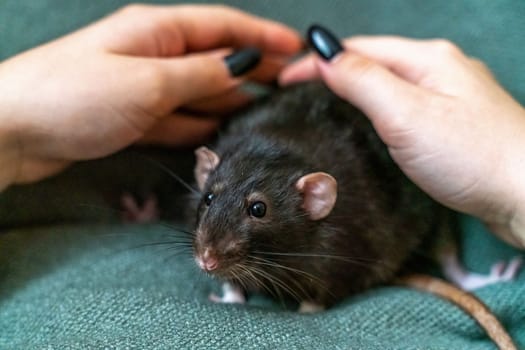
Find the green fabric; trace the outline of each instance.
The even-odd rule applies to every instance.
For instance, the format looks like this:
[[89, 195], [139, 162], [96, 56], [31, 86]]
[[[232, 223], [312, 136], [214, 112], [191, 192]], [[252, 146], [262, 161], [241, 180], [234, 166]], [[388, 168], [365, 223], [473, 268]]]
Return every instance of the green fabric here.
[[[143, 246], [148, 243], [169, 239], [170, 228], [165, 225], [124, 225], [115, 220], [118, 197], [124, 191], [159, 193], [164, 219], [179, 218], [185, 201], [176, 195], [182, 191], [169, 176], [139, 154], [160, 160], [186, 177], [192, 173], [188, 153], [175, 157], [158, 150], [127, 152], [102, 160], [79, 164], [59, 176], [36, 185], [10, 189], [0, 195], [0, 321], [0, 349], [78, 349], [97, 348], [120, 349], [216, 349], [495, 349], [484, 332], [458, 308], [433, 296], [399, 287], [379, 288], [348, 300], [326, 312], [315, 315], [298, 315], [261, 296], [252, 298], [247, 306], [216, 305], [206, 301], [209, 291], [219, 291], [217, 283], [198, 272], [189, 252], [178, 252], [161, 246]], [[288, 23], [303, 31], [312, 21], [327, 24], [342, 36], [360, 33], [391, 33], [419, 37], [447, 37], [458, 43], [470, 54], [486, 61], [499, 79], [521, 102], [525, 102], [525, 45], [524, 28], [525, 2], [513, 0], [488, 1], [470, 0], [447, 2], [437, 0], [315, 1], [239, 1], [229, 3]], [[124, 1], [87, 2], [78, 0], [2, 0], [0, 4], [0, 59], [74, 29], [122, 5]], [[516, 281], [480, 289], [475, 293], [494, 310], [521, 348], [525, 348], [525, 274], [523, 270]], [[493, 262], [521, 254], [493, 238], [476, 220], [465, 218], [462, 257], [469, 269], [486, 273]]]
[[[10, 230], [1, 237], [0, 264], [1, 268], [0, 349], [122, 348], [155, 349], [195, 348], [202, 349], [251, 349], [272, 348], [295, 349], [349, 349], [494, 349], [481, 329], [466, 315], [456, 307], [431, 295], [396, 287], [378, 289], [348, 300], [329, 311], [311, 316], [288, 311], [260, 296], [253, 298], [248, 306], [215, 305], [207, 301], [209, 291], [218, 291], [218, 284], [198, 272], [189, 254], [174, 256], [175, 252], [161, 247], [141, 247], [143, 243], [167, 240], [168, 229], [164, 226], [83, 225]], [[477, 293], [497, 314], [513, 336], [525, 347], [525, 273], [516, 282], [483, 288]], [[495, 241], [479, 237], [485, 244], [479, 250], [491, 250], [492, 259], [514, 254]], [[487, 271], [489, 262], [475, 264], [481, 272]], [[474, 235], [483, 236], [482, 232], [475, 230]]]

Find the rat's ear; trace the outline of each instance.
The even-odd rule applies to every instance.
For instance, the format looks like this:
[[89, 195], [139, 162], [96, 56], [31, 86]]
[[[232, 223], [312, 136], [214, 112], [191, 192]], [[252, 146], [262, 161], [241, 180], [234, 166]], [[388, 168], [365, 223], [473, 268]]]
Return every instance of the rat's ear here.
[[303, 207], [307, 212], [311, 220], [318, 220], [322, 219], [328, 215], [334, 207], [337, 197], [337, 182], [333, 176], [323, 172], [317, 172], [305, 175], [296, 182], [296, 187], [303, 195]]
[[220, 161], [218, 155], [203, 145], [194, 151], [197, 160], [196, 165], [194, 169], [194, 173], [195, 179], [200, 190], [202, 191], [210, 173], [216, 168]]

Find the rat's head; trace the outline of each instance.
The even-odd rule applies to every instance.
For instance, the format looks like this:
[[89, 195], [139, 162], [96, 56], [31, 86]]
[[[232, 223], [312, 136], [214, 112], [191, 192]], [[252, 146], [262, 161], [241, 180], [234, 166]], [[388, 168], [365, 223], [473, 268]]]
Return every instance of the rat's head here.
[[235, 279], [237, 275], [247, 274], [247, 267], [256, 263], [264, 264], [264, 253], [297, 251], [297, 246], [314, 239], [312, 232], [319, 221], [323, 219], [330, 213], [336, 202], [337, 186], [335, 179], [328, 174], [320, 172], [305, 173], [302, 166], [285, 154], [271, 153], [256, 148], [223, 155], [223, 159], [204, 146], [196, 150], [197, 163], [195, 169], [195, 177], [202, 194], [198, 207], [194, 237], [194, 253], [197, 264], [205, 271], [227, 279]]

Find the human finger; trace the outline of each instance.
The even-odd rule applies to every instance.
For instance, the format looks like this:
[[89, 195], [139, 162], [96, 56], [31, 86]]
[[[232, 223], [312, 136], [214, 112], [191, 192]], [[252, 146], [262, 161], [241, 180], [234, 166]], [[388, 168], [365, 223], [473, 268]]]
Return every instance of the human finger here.
[[289, 65], [282, 70], [278, 78], [279, 84], [284, 86], [299, 82], [311, 80], [315, 79], [319, 77], [319, 72], [316, 63], [316, 57], [312, 54], [310, 54]]
[[154, 91], [152, 100], [146, 103], [146, 110], [159, 110], [164, 113], [196, 101], [222, 94], [233, 89], [241, 84], [243, 80], [241, 76], [258, 64], [260, 58], [259, 53], [256, 49], [244, 49], [229, 55], [227, 50], [191, 54], [180, 57], [161, 59], [142, 59], [144, 64], [150, 66], [153, 72], [149, 89]]
[[389, 138], [385, 136], [404, 129], [409, 125], [415, 116], [421, 115], [425, 108], [429, 97], [427, 92], [399, 77], [383, 66], [369, 59], [350, 52], [343, 52], [332, 62], [326, 62], [319, 59], [316, 61], [322, 78], [325, 82], [334, 92], [360, 109], [369, 117], [382, 137]]
[[[392, 36], [355, 36], [344, 41], [343, 46], [347, 50], [377, 62], [408, 81], [427, 87], [424, 80], [428, 77], [429, 70], [436, 76], [447, 76], [451, 70], [451, 65], [456, 67], [459, 62], [466, 62], [468, 59], [457, 46], [444, 39], [421, 40]], [[282, 84], [312, 79], [318, 76], [313, 56], [308, 57], [286, 68], [281, 74], [279, 79]]]
[[134, 55], [167, 56], [179, 55], [183, 53], [208, 50], [223, 47], [230, 47], [237, 48], [249, 46], [255, 46], [266, 52], [292, 54], [298, 51], [302, 45], [301, 37], [292, 29], [277, 22], [257, 17], [233, 8], [221, 5], [190, 5], [174, 6], [133, 5], [125, 7], [114, 16], [107, 19], [111, 24], [112, 34], [108, 35], [105, 44], [112, 52]]
[[271, 54], [267, 54], [262, 56], [261, 61], [252, 71], [248, 72], [245, 76], [246, 80], [264, 84], [271, 83], [276, 81], [278, 77], [280, 72], [284, 69], [289, 62], [289, 57], [282, 55]]
[[[452, 80], [457, 80], [457, 66], [467, 63], [468, 57], [457, 46], [448, 40], [444, 39], [437, 39], [423, 40], [407, 38], [395, 36], [356, 36], [344, 41], [344, 47], [350, 51], [373, 60], [383, 65], [401, 77], [409, 81], [424, 87], [435, 87], [431, 84], [426, 86], [428, 82], [434, 83], [435, 80], [446, 79], [446, 77], [452, 75]], [[430, 73], [432, 73], [432, 78], [428, 80]]]

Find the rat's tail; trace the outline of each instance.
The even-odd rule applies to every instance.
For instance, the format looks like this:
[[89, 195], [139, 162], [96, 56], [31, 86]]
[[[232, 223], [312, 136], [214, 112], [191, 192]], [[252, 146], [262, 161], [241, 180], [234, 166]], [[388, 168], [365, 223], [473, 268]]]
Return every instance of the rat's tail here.
[[466, 292], [455, 286], [441, 279], [426, 275], [418, 274], [412, 274], [398, 279], [397, 284], [403, 285], [434, 294], [439, 296], [457, 305], [478, 322], [488, 335], [501, 350], [518, 350], [512, 339], [501, 323], [485, 304], [472, 293]]

